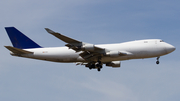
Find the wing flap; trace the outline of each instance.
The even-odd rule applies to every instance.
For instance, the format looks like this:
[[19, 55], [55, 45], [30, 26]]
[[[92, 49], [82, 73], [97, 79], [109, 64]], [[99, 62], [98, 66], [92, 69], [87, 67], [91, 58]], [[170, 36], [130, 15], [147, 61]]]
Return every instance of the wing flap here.
[[85, 51], [80, 54], [79, 55], [84, 59], [87, 61], [92, 61], [97, 59], [98, 61], [98, 57], [104, 56], [103, 55], [103, 53], [93, 52]]
[[33, 54], [33, 52], [26, 51], [21, 49], [10, 46], [3, 46], [15, 54]]

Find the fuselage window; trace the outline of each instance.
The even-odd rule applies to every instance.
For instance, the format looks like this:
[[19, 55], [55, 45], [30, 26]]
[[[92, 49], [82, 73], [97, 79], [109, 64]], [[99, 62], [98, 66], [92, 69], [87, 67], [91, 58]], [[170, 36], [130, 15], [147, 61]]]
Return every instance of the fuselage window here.
[[160, 40], [160, 42], [165, 42], [162, 40]]
[[148, 41], [144, 41], [144, 43], [148, 43]]

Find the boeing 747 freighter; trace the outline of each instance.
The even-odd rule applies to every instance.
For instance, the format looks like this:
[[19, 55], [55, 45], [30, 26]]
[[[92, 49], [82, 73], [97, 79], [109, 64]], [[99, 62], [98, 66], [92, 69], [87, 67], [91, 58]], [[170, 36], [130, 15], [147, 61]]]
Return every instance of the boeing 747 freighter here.
[[78, 65], [84, 65], [90, 69], [97, 69], [99, 72], [102, 68], [104, 63], [107, 67], [108, 66], [116, 68], [116, 67], [120, 67], [121, 62], [120, 61], [132, 59], [140, 59], [157, 57], [157, 59], [156, 63], [159, 64], [159, 57], [170, 53], [174, 51], [175, 47], [170, 44], [167, 43], [160, 39], [153, 39], [139, 40], [121, 43], [111, 44], [104, 44], [96, 45], [88, 43], [87, 43], [74, 39], [53, 31], [47, 28], [45, 28], [46, 31], [59, 39], [65, 42], [65, 47], [54, 47], [46, 48], [39, 45], [33, 41], [14, 27], [5, 27], [7, 33], [14, 47], [10, 46], [5, 46], [7, 49], [11, 51], [11, 55], [15, 56], [28, 58], [56, 62], [71, 63], [75, 63]]

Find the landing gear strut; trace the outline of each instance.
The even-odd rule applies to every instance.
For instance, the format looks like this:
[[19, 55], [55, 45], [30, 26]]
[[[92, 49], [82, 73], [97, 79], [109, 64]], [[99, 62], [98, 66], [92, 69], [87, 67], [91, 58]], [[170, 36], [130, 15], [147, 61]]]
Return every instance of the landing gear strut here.
[[97, 65], [96, 66], [98, 71], [101, 71], [102, 65], [101, 61], [98, 61]]
[[161, 63], [159, 61], [159, 59], [160, 57], [157, 57], [156, 65], [157, 64]]

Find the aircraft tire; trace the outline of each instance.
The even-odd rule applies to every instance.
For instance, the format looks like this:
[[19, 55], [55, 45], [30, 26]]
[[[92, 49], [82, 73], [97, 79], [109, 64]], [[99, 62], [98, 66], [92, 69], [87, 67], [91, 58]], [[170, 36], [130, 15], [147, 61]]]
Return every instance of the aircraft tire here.
[[156, 61], [156, 64], [159, 64], [159, 61]]

